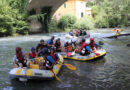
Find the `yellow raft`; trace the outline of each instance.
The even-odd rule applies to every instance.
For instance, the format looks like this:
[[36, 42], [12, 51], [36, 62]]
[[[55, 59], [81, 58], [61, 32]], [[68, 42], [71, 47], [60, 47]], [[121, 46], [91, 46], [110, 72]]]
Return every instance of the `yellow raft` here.
[[[68, 55], [64, 52], [59, 53], [66, 59], [70, 59], [80, 61], [87, 61], [97, 59], [106, 55], [106, 51], [104, 49], [100, 49], [98, 50], [94, 53], [92, 53], [86, 56], [82, 56], [82, 55], [76, 53], [75, 55], [71, 56], [66, 56]], [[100, 54], [98, 55], [94, 54], [96, 53]]]
[[40, 79], [38, 80], [44, 79], [42, 80], [47, 79], [53, 79], [59, 72], [61, 68], [64, 61], [62, 56], [60, 55], [59, 54], [60, 59], [60, 61], [59, 59], [60, 65], [59, 63], [54, 65], [53, 68], [53, 70], [41, 70], [39, 69], [39, 65], [35, 64], [31, 64], [30, 66], [32, 67], [28, 69], [24, 67], [22, 68], [14, 68], [10, 70], [9, 75], [11, 79], [19, 79], [20, 81], [24, 80], [22, 81], [26, 81], [30, 79], [38, 79], [36, 80]]

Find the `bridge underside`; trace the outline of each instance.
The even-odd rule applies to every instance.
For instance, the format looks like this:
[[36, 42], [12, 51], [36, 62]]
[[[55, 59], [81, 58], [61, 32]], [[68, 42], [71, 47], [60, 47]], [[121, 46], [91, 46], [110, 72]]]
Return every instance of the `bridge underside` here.
[[55, 13], [55, 11], [67, 0], [29, 0], [28, 8], [27, 9], [28, 11], [35, 10], [36, 12], [36, 14], [42, 13], [42, 14], [46, 13], [44, 17], [44, 21], [43, 19], [42, 23], [36, 20], [32, 20], [30, 24], [31, 25], [31, 29], [30, 32], [37, 31], [35, 32], [40, 31], [41, 28], [42, 30], [42, 32], [47, 32], [48, 34], [49, 30], [48, 27], [49, 29], [48, 23], [50, 23], [51, 16]]
[[55, 12], [66, 0], [29, 0], [28, 11], [32, 10], [34, 8], [36, 11], [36, 13], [40, 13], [41, 12], [41, 8], [46, 7], [52, 7], [52, 11], [51, 9], [52, 13], [51, 11], [52, 16]]

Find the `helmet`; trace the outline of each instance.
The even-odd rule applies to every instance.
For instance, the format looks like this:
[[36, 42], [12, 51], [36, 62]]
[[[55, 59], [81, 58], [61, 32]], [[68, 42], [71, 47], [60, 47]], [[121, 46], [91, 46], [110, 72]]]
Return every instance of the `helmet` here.
[[55, 37], [56, 36], [52, 36], [51, 39], [54, 39]]
[[85, 40], [85, 38], [82, 38], [82, 42], [86, 41]]
[[94, 41], [94, 38], [90, 38], [90, 41]]
[[55, 41], [60, 41], [60, 38], [59, 38]]
[[90, 41], [89, 43], [89, 40], [87, 40], [85, 41], [86, 45], [89, 45]]
[[42, 40], [41, 38], [40, 42], [44, 42], [43, 38]]
[[23, 50], [19, 47], [16, 47], [16, 52], [21, 51]]
[[32, 47], [31, 50], [32, 52], [35, 51], [35, 47]]

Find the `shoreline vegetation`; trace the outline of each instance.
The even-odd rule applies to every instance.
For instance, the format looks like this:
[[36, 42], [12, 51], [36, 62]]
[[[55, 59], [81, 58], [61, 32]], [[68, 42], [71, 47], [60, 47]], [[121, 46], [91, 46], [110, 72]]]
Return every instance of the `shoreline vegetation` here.
[[30, 21], [34, 19], [40, 22], [42, 26], [41, 31], [42, 33], [61, 32], [69, 32], [69, 30], [74, 29], [81, 29], [94, 30], [97, 28], [113, 28], [118, 27], [116, 28], [130, 27], [130, 0], [113, 0], [115, 1], [109, 0], [88, 0], [86, 6], [92, 8], [92, 17], [86, 16], [88, 17], [84, 17], [79, 20], [76, 19], [76, 16], [68, 14], [67, 14], [63, 16], [57, 21], [53, 19], [51, 19], [51, 9], [46, 9], [49, 10], [48, 13], [45, 13], [46, 8], [44, 8], [42, 6], [41, 13], [42, 14], [36, 14], [35, 8], [30, 11], [27, 11], [28, 0], [1, 0], [0, 3], [0, 26], [0, 37], [17, 36], [34, 34], [29, 32], [30, 28]]

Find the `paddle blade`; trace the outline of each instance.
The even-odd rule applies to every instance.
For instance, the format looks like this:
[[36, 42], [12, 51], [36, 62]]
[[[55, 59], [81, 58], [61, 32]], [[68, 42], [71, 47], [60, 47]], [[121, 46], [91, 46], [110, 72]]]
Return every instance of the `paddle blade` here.
[[71, 53], [69, 52], [65, 53], [68, 55], [66, 56], [71, 56]]
[[60, 82], [62, 82], [59, 77], [55, 75], [55, 78]]
[[64, 64], [68, 69], [72, 70], [76, 70], [76, 67], [70, 64]]
[[95, 53], [96, 56], [100, 56], [100, 54], [99, 53]]
[[75, 51], [71, 53], [71, 56], [75, 55]]

